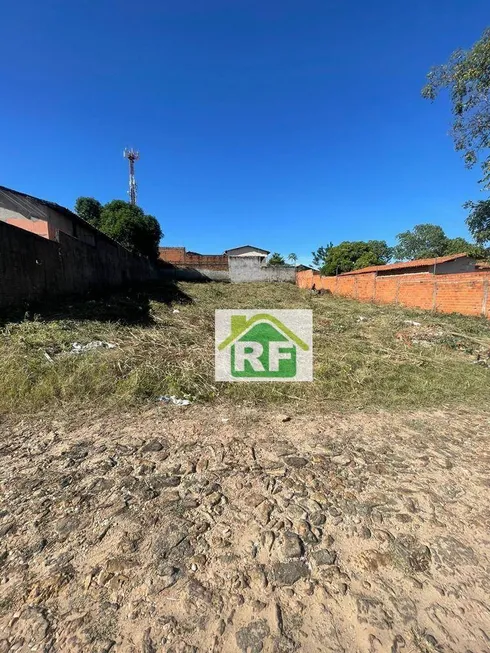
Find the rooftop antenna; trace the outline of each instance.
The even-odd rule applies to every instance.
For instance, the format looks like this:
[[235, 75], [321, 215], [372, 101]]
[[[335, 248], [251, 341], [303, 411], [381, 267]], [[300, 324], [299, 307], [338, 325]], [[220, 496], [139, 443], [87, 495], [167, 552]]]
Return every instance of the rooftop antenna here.
[[128, 159], [129, 163], [129, 188], [128, 193], [130, 198], [130, 202], [132, 205], [136, 205], [137, 186], [135, 178], [135, 163], [139, 158], [139, 153], [131, 148], [125, 148], [123, 152], [123, 156]]

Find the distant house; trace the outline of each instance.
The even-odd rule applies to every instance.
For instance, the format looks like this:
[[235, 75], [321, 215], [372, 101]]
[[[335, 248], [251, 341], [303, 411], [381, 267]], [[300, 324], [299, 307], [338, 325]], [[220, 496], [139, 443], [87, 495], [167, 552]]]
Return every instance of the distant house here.
[[56, 240], [56, 232], [60, 231], [91, 245], [95, 244], [99, 231], [72, 211], [55, 203], [28, 195], [15, 190], [0, 186], [0, 221], [29, 231], [50, 240]]
[[269, 251], [254, 246], [248, 245], [237, 247], [231, 249], [225, 250], [224, 254], [229, 257], [257, 257], [265, 260], [270, 253]]
[[449, 274], [465, 272], [471, 272], [477, 270], [477, 259], [471, 257], [464, 253], [435, 258], [425, 259], [418, 259], [411, 261], [375, 266], [371, 266], [338, 275], [341, 276], [348, 276], [374, 273], [378, 276], [405, 275], [410, 274]]
[[315, 268], [303, 264], [299, 264], [295, 266], [297, 272], [305, 271], [306, 270], [310, 270], [315, 271]]

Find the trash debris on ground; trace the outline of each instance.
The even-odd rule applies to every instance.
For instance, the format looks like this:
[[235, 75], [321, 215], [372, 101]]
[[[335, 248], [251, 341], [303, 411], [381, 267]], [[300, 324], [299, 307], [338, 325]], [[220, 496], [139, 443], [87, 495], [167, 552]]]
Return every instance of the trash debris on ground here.
[[165, 396], [159, 396], [156, 401], [167, 403], [171, 403], [175, 405], [184, 406], [189, 405], [193, 402], [189, 399], [183, 398], [178, 398], [175, 396], [163, 395]]
[[472, 361], [471, 360], [471, 364], [479, 365], [485, 367], [490, 368], [490, 350], [483, 354], [477, 354], [477, 356], [476, 360]]
[[403, 323], [407, 325], [408, 325], [416, 327], [420, 327], [421, 325], [421, 323], [416, 321], [410, 320], [405, 320]]
[[[410, 327], [396, 333], [395, 337], [409, 347], [413, 345], [428, 348], [435, 346], [443, 346], [449, 349], [473, 356], [477, 357], [472, 363], [490, 367], [490, 350], [488, 344], [483, 341], [458, 333], [445, 331], [442, 327], [434, 325], [423, 325], [411, 322]], [[404, 323], [408, 324], [409, 320]]]
[[357, 322], [363, 322], [368, 321], [368, 318], [364, 316], [359, 316], [357, 320]]
[[181, 312], [177, 309], [173, 309], [172, 313], [175, 314], [177, 314]]
[[103, 341], [93, 341], [83, 345], [74, 341], [72, 345], [72, 349], [70, 353], [75, 354], [82, 354], [99, 348], [114, 349], [116, 345]]
[[419, 324], [415, 325], [411, 324], [413, 328], [398, 332], [395, 337], [409, 346], [414, 345], [418, 345], [424, 347], [430, 347], [437, 344], [449, 344], [444, 342], [445, 333], [440, 327], [434, 326], [421, 327]]
[[49, 362], [53, 364], [54, 362], [51, 356], [46, 352], [44, 352], [44, 355], [45, 357], [48, 361]]

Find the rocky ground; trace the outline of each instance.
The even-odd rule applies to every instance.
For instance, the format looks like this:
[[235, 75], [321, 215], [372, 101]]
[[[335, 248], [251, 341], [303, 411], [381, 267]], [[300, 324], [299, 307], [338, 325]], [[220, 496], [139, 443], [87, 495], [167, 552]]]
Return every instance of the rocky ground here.
[[480, 653], [490, 651], [490, 447], [490, 415], [447, 412], [404, 414], [289, 416], [244, 408], [158, 407], [144, 414], [3, 423], [0, 444], [0, 651], [166, 652], [221, 651], [285, 653], [295, 651], [394, 653], [449, 651]]

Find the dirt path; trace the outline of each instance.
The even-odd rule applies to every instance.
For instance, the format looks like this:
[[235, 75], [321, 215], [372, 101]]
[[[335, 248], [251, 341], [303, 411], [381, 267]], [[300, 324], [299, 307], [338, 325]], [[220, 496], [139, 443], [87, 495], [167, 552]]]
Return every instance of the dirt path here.
[[60, 422], [3, 426], [0, 447], [0, 651], [156, 652], [227, 651], [259, 652], [320, 651], [371, 652], [449, 651], [481, 653], [490, 650], [490, 477], [490, 415], [436, 413], [404, 415], [294, 417], [284, 423], [278, 415], [248, 409], [172, 407], [136, 416], [126, 415], [96, 420], [80, 429]]

